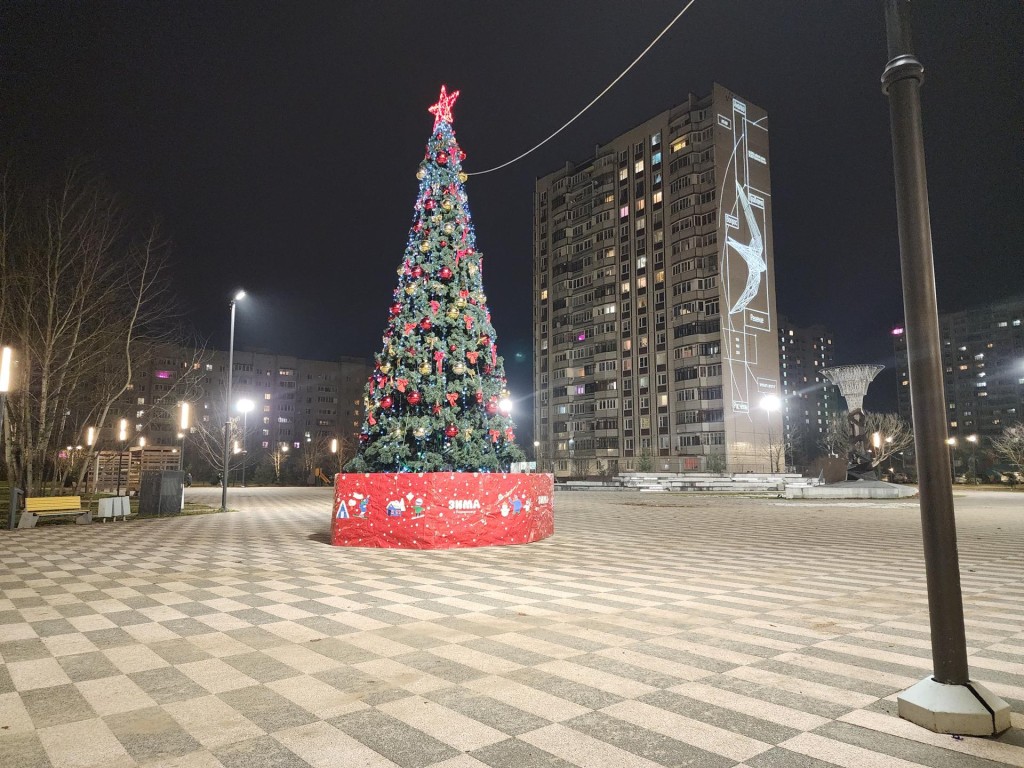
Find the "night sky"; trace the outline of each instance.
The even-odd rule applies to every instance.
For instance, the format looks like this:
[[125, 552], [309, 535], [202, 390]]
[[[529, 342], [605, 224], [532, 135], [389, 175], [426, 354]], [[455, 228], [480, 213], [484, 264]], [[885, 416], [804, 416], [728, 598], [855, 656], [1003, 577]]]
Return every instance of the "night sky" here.
[[[239, 305], [236, 345], [324, 359], [346, 354], [369, 357], [378, 349], [417, 194], [416, 170], [433, 122], [427, 111], [443, 83], [461, 91], [453, 122], [470, 173], [503, 163], [549, 135], [605, 87], [683, 7], [685, 0], [559, 0], [511, 2], [122, 2], [8, 2], [0, 10], [0, 158], [34, 174], [86, 157], [140, 218], [159, 218], [173, 243], [176, 291], [196, 328], [215, 348], [227, 346], [229, 296], [241, 285], [251, 297]], [[769, 112], [778, 310], [798, 324], [823, 323], [835, 329], [838, 362], [891, 362], [890, 328], [903, 321], [887, 103], [878, 83], [886, 58], [882, 1], [699, 0], [638, 66], [581, 119], [537, 152], [503, 171], [470, 178], [467, 190], [485, 266], [485, 287], [514, 396], [527, 399], [531, 389], [531, 269], [533, 183], [569, 160], [584, 160], [602, 143], [717, 81]], [[1022, 294], [1024, 8], [1018, 0], [914, 3], [914, 45], [927, 73], [922, 93], [939, 304], [943, 312]], [[866, 407], [895, 407], [895, 379], [880, 378]]]

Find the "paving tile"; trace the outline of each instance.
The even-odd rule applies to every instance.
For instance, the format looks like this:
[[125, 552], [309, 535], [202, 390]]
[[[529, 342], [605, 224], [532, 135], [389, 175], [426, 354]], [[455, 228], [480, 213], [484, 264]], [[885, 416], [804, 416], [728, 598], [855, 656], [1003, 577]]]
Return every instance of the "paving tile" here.
[[317, 719], [317, 717], [276, 692], [262, 686], [253, 686], [227, 691], [219, 694], [218, 698], [267, 733], [307, 724]]
[[459, 755], [460, 751], [386, 714], [372, 710], [366, 710], [334, 718], [329, 722], [350, 736], [403, 768], [425, 768], [430, 765]]
[[213, 750], [215, 756], [225, 768], [309, 768], [310, 764], [273, 738], [266, 736], [236, 743]]
[[53, 768], [45, 749], [39, 738], [38, 732], [29, 732], [19, 731], [1, 736], [0, 739], [0, 764], [8, 768]]
[[176, 668], [168, 666], [161, 668], [141, 671], [127, 676], [132, 680], [156, 702], [162, 705], [173, 702], [203, 697], [207, 695], [208, 691], [196, 683], [192, 679]]
[[118, 740], [132, 758], [138, 762], [155, 761], [165, 761], [193, 753], [201, 749], [201, 745], [184, 731], [178, 723], [165, 711], [159, 707], [154, 706], [147, 708], [134, 710], [104, 717], [104, 721]]

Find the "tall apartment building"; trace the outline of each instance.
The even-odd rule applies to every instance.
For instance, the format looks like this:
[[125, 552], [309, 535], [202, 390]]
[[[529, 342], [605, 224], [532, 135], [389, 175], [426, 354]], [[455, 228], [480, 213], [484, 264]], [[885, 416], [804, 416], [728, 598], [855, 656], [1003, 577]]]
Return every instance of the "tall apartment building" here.
[[[370, 361], [346, 356], [330, 362], [262, 352], [235, 350], [233, 363], [232, 416], [238, 416], [235, 407], [240, 400], [249, 399], [255, 407], [245, 416], [250, 454], [283, 446], [299, 449], [304, 442], [317, 438], [357, 439], [362, 417], [363, 388], [372, 368]], [[115, 434], [120, 418], [127, 418], [132, 442], [143, 436], [150, 446], [176, 445], [179, 439], [178, 404], [183, 399], [190, 403], [191, 421], [195, 428], [217, 429], [223, 424], [229, 355], [226, 351], [206, 350], [201, 353], [178, 345], [157, 345], [144, 351], [137, 362], [133, 386], [117, 403], [100, 440], [110, 445], [117, 442]]]
[[534, 371], [537, 400], [535, 427], [539, 463], [562, 476], [635, 468], [641, 457], [651, 457], [654, 468], [767, 471], [771, 431], [781, 434], [781, 414], [761, 408], [764, 396], [779, 394], [778, 344], [776, 335], [767, 114], [716, 83], [710, 96], [694, 96], [595, 149], [594, 155], [536, 180], [534, 236]]
[[[990, 437], [1000, 435], [1004, 427], [1024, 421], [1024, 299], [975, 309], [939, 315], [948, 433], [962, 441], [968, 436]], [[898, 375], [898, 406], [901, 417], [910, 421], [911, 411], [906, 337], [902, 326], [892, 330]]]
[[830, 418], [842, 410], [838, 389], [821, 375], [821, 370], [835, 364], [833, 334], [831, 330], [821, 325], [798, 328], [781, 315], [778, 319], [783, 428], [789, 451], [789, 463], [799, 466], [807, 463], [822, 453], [821, 446]]

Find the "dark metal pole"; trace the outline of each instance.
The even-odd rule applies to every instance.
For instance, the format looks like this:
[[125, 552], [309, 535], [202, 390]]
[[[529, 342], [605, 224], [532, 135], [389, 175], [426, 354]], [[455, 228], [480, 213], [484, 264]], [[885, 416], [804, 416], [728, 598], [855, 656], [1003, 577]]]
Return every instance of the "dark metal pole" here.
[[227, 512], [227, 499], [228, 475], [230, 456], [229, 450], [230, 426], [230, 410], [233, 370], [233, 354], [236, 300], [232, 299], [230, 307], [229, 361], [226, 393], [223, 454], [222, 491], [221, 510]]
[[923, 67], [913, 54], [908, 16], [909, 0], [884, 0], [889, 59], [882, 76], [882, 86], [890, 101], [895, 183], [906, 326], [912, 413], [919, 472], [920, 504], [931, 630], [934, 679], [943, 684], [966, 685], [969, 679], [952, 491], [949, 481], [951, 469], [946, 443], [946, 413], [935, 285], [919, 91], [923, 77]]

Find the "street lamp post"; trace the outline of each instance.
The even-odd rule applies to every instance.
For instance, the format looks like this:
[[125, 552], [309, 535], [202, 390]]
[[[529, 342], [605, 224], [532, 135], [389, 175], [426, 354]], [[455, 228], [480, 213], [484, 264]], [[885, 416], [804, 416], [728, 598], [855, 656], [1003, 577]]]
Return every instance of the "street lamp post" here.
[[[98, 479], [98, 472], [99, 458], [98, 454], [93, 457], [93, 447], [95, 443], [96, 431], [94, 427], [91, 426], [86, 428], [86, 436], [85, 440], [87, 449], [87, 456], [86, 460], [93, 459], [93, 469], [92, 473], [94, 490]], [[85, 476], [85, 491], [88, 496], [89, 490], [89, 481], [90, 473], [87, 469]]]
[[233, 370], [233, 354], [236, 307], [237, 302], [245, 297], [245, 290], [239, 290], [232, 299], [230, 303], [230, 318], [229, 355], [225, 404], [226, 413], [224, 426], [222, 488], [221, 511], [227, 511], [228, 472], [230, 463], [230, 428], [231, 422], [230, 411]]
[[183, 460], [186, 437], [190, 428], [190, 403], [183, 401], [179, 403], [180, 412], [179, 417], [179, 431], [178, 436], [181, 442], [179, 453], [178, 471], [185, 469]]
[[7, 394], [10, 390], [11, 371], [13, 362], [13, 349], [8, 346], [4, 346], [0, 352], [0, 439], [2, 439], [3, 433], [4, 419], [6, 407], [6, 398]]
[[978, 440], [978, 434], [967, 435], [965, 439], [971, 444], [971, 450], [969, 460], [969, 470], [970, 478], [972, 482], [976, 480], [976, 448]]
[[935, 732], [991, 736], [1010, 728], [1010, 706], [969, 676], [953, 499], [942, 441], [946, 438], [947, 416], [943, 379], [942, 343], [939, 329], [920, 97], [924, 68], [912, 51], [909, 17], [910, 0], [884, 0], [888, 59], [882, 75], [882, 90], [889, 97], [896, 201], [913, 422], [919, 470], [919, 493], [934, 673], [897, 696], [898, 715]]
[[951, 437], [946, 440], [947, 445], [949, 446], [950, 464], [951, 472], [950, 477], [953, 482], [955, 482], [956, 474], [956, 470], [955, 451], [958, 441], [956, 437]]
[[117, 482], [115, 495], [120, 496], [123, 453], [126, 447], [128, 430], [127, 419], [121, 418], [119, 422], [118, 438], [119, 444], [118, 461]]
[[237, 405], [237, 409], [243, 414], [243, 427], [241, 439], [242, 468], [241, 477], [241, 487], [245, 487], [246, 462], [247, 456], [247, 414], [254, 409], [254, 401], [247, 399], [240, 399]]

